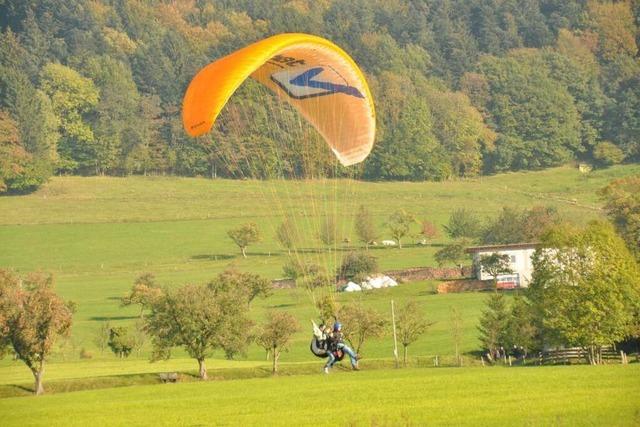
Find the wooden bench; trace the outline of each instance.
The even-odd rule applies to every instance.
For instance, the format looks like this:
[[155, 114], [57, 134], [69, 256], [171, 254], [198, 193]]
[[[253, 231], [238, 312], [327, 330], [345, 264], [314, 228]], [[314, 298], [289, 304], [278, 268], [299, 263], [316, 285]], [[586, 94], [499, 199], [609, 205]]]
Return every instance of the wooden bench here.
[[159, 377], [162, 382], [165, 383], [170, 382], [174, 383], [179, 381], [180, 377], [178, 373], [174, 372], [170, 372], [172, 373], [159, 373]]

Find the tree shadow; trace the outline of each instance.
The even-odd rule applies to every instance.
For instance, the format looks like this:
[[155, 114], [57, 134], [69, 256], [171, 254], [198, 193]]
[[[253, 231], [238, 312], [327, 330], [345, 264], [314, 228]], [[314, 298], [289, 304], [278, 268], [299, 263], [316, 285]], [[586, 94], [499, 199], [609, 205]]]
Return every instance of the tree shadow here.
[[269, 308], [283, 308], [290, 307], [294, 307], [298, 304], [290, 303], [284, 303], [282, 304], [281, 304], [269, 306]]
[[140, 317], [138, 316], [93, 316], [95, 317], [90, 317], [89, 320], [98, 321], [107, 321], [126, 320], [137, 319]]
[[198, 255], [194, 255], [190, 257], [190, 259], [195, 260], [203, 260], [212, 261], [225, 260], [232, 259], [237, 257], [236, 255], [220, 254], [202, 254]]

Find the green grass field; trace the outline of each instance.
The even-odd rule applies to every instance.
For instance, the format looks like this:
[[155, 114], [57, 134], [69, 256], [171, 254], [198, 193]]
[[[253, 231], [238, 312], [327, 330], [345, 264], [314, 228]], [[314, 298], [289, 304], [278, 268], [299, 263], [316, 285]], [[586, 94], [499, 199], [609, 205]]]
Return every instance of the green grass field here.
[[[102, 321], [117, 325], [133, 325], [139, 309], [119, 306], [119, 300], [142, 272], [153, 272], [163, 286], [207, 281], [229, 266], [277, 279], [288, 254], [275, 241], [274, 230], [286, 215], [294, 215], [307, 237], [297, 255], [307, 257], [332, 270], [342, 255], [356, 243], [337, 245], [329, 252], [313, 239], [324, 215], [337, 215], [340, 235], [355, 240], [352, 226], [357, 205], [368, 205], [381, 229], [381, 239], [391, 238], [382, 226], [391, 213], [401, 207], [442, 227], [453, 208], [466, 207], [485, 217], [493, 216], [504, 206], [523, 208], [542, 204], [556, 207], [563, 217], [582, 223], [603, 216], [596, 191], [614, 179], [640, 173], [638, 164], [595, 171], [587, 177], [568, 167], [539, 172], [513, 173], [475, 179], [438, 183], [371, 183], [348, 181], [267, 182], [194, 179], [167, 177], [95, 178], [57, 177], [33, 195], [0, 197], [0, 267], [23, 271], [42, 270], [54, 273], [60, 295], [77, 303], [72, 336], [60, 345], [47, 368], [44, 385], [53, 394], [32, 405], [30, 399], [2, 397], [27, 395], [32, 384], [32, 376], [22, 362], [0, 359], [0, 412], [9, 414], [2, 425], [81, 424], [98, 419], [101, 424], [149, 424], [149, 414], [158, 414], [155, 424], [259, 424], [266, 419], [271, 423], [313, 424], [318, 402], [336, 389], [342, 397], [337, 423], [358, 425], [489, 424], [516, 424], [599, 425], [615, 412], [620, 425], [639, 424], [638, 405], [629, 397], [638, 392], [639, 366], [618, 367], [500, 368], [457, 368], [388, 370], [393, 344], [389, 337], [365, 343], [363, 366], [376, 369], [357, 373], [338, 372], [328, 378], [298, 374], [316, 374], [322, 363], [308, 352], [309, 324], [315, 314], [309, 293], [300, 289], [275, 291], [270, 298], [253, 302], [252, 317], [260, 322], [269, 309], [285, 309], [297, 316], [304, 329], [294, 336], [290, 352], [282, 355], [284, 377], [196, 383], [190, 378], [198, 366], [178, 349], [170, 361], [149, 364], [149, 344], [126, 360], [118, 360], [108, 352], [100, 353], [93, 340]], [[464, 322], [462, 345], [469, 364], [479, 364], [471, 353], [479, 348], [476, 325], [486, 294], [478, 293], [435, 295], [436, 281], [412, 283], [368, 293], [338, 295], [339, 303], [357, 300], [388, 314], [391, 298], [398, 304], [415, 299], [435, 324], [410, 349], [412, 366], [428, 366], [436, 354], [444, 361], [454, 353], [450, 331], [450, 307], [460, 309]], [[442, 232], [429, 246], [417, 246], [412, 238], [404, 249], [373, 249], [382, 270], [435, 265], [432, 254], [447, 241]], [[240, 378], [268, 376], [268, 366], [263, 351], [254, 346], [239, 361], [227, 361], [217, 353], [208, 362], [213, 378]], [[249, 248], [249, 258], [243, 259], [225, 233], [230, 227], [254, 220], [264, 232], [264, 241]], [[187, 372], [188, 384], [157, 386], [157, 372]], [[92, 353], [92, 359], [79, 359], [82, 347]], [[106, 418], [116, 411], [123, 417]], [[589, 409], [592, 418], [580, 417]]]
[[125, 425], [368, 425], [376, 426], [467, 425], [533, 426], [538, 425], [571, 426], [631, 426], [640, 424], [640, 407], [637, 396], [640, 391], [640, 365], [589, 367], [486, 368], [392, 369], [358, 372], [338, 371], [326, 376], [298, 376], [182, 384], [153, 385], [57, 394], [36, 398], [18, 398], [0, 399], [0, 411], [5, 426], [44, 425], [48, 426]]

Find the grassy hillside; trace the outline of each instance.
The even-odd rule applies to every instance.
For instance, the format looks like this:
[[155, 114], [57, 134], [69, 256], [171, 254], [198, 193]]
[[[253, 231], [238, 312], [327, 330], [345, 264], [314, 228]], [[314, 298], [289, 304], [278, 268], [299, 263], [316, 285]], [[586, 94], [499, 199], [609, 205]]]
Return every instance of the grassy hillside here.
[[[92, 339], [101, 322], [109, 321], [115, 324], [133, 324], [138, 309], [119, 307], [119, 301], [139, 274], [148, 271], [155, 273], [161, 284], [170, 286], [207, 280], [230, 265], [271, 277], [279, 277], [287, 254], [275, 242], [273, 231], [286, 215], [294, 213], [307, 236], [303, 251], [310, 257], [331, 270], [347, 248], [339, 244], [330, 252], [321, 249], [314, 239], [320, 221], [326, 215], [337, 214], [341, 236], [355, 238], [352, 228], [354, 214], [358, 205], [365, 204], [372, 211], [381, 230], [386, 219], [395, 209], [402, 208], [442, 225], [455, 207], [467, 207], [484, 216], [491, 216], [503, 206], [528, 207], [539, 204], [556, 206], [564, 217], [580, 222], [602, 216], [596, 191], [615, 178], [640, 173], [640, 166], [632, 165], [596, 171], [586, 177], [573, 168], [562, 168], [534, 173], [512, 173], [480, 179], [437, 183], [372, 183], [345, 181], [270, 182], [212, 180], [160, 177], [102, 178], [58, 177], [35, 194], [0, 198], [0, 267], [26, 271], [38, 269], [55, 272], [60, 294], [78, 303], [72, 337], [54, 360], [77, 359], [80, 348], [90, 349], [97, 360], [112, 360], [110, 355], [99, 355]], [[436, 323], [426, 337], [415, 344], [414, 354], [447, 354], [453, 352], [448, 330], [450, 306], [459, 306], [465, 318], [464, 352], [477, 348], [476, 322], [485, 295], [431, 295], [435, 283], [417, 283], [366, 295], [341, 296], [342, 300], [358, 297], [381, 310], [387, 310], [391, 297], [399, 304], [409, 299], [417, 300]], [[434, 265], [432, 255], [446, 239], [442, 234], [429, 247], [410, 245], [404, 249], [375, 249], [372, 253], [377, 256], [382, 269]], [[294, 313], [305, 326], [314, 315], [309, 296], [302, 290], [277, 292], [270, 299], [256, 302], [253, 316], [259, 321], [269, 308], [286, 308]], [[225, 233], [230, 227], [252, 220], [264, 230], [264, 241], [249, 248], [249, 258], [243, 259]], [[307, 330], [297, 335], [292, 351], [284, 356], [285, 361], [311, 361], [306, 346]], [[390, 355], [390, 342], [367, 346], [367, 357], [386, 357]], [[248, 359], [261, 360], [262, 352], [254, 347], [248, 354]], [[385, 230], [380, 238], [390, 238]]]
[[640, 388], [640, 365], [592, 367], [588, 366], [528, 368], [461, 368], [385, 370], [352, 372], [336, 372], [328, 376], [306, 376], [153, 386], [146, 386], [67, 393], [40, 397], [36, 405], [33, 399], [15, 398], [0, 400], [0, 408], [5, 426], [30, 425], [147, 425], [392, 425], [547, 425], [580, 426], [610, 425], [625, 426], [637, 425], [640, 421], [637, 398]]

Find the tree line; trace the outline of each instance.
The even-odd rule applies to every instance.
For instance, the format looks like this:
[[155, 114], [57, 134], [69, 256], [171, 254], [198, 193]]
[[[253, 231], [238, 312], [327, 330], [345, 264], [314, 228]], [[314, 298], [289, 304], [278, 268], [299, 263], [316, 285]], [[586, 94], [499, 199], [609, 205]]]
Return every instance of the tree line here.
[[[0, 3], [0, 192], [37, 189], [53, 172], [89, 175], [158, 174], [235, 177], [288, 177], [309, 175], [308, 152], [314, 151], [314, 173], [318, 168], [327, 174], [344, 175], [350, 171], [335, 169], [331, 155], [311, 138], [268, 123], [274, 119], [266, 93], [255, 84], [246, 83], [228, 107], [246, 131], [241, 135], [226, 127], [197, 140], [187, 139], [180, 122], [180, 104], [186, 85], [198, 69], [207, 63], [259, 39], [282, 32], [306, 32], [326, 37], [344, 48], [366, 72], [379, 113], [376, 147], [363, 166], [362, 177], [373, 180], [438, 180], [510, 170], [545, 168], [576, 159], [604, 166], [619, 162], [640, 160], [640, 65], [638, 53], [638, 2], [474, 0], [408, 2], [332, 0], [265, 3], [257, 0], [180, 2], [115, 0], [26, 1]], [[292, 123], [291, 111], [284, 111], [282, 121]], [[238, 167], [252, 161], [252, 167]]]

